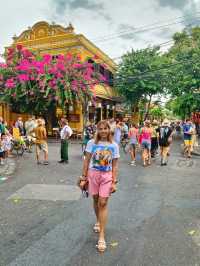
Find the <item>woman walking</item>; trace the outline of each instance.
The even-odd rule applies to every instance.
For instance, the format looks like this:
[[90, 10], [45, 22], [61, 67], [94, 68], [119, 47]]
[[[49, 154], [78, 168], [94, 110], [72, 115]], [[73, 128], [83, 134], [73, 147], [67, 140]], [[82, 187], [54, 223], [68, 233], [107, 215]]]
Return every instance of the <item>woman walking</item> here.
[[93, 228], [96, 233], [99, 233], [99, 238], [97, 246], [98, 251], [103, 253], [106, 249], [105, 230], [108, 213], [108, 207], [107, 209], [108, 200], [111, 194], [116, 191], [118, 161], [119, 156], [119, 147], [114, 141], [113, 143], [110, 126], [108, 122], [103, 120], [97, 124], [97, 130], [96, 134], [95, 139], [89, 141], [86, 148], [86, 156], [84, 162], [83, 169], [83, 173], [81, 178], [80, 187], [83, 188], [88, 181], [89, 183], [89, 194], [93, 196], [93, 206], [97, 221]]
[[142, 154], [143, 166], [146, 166], [151, 164], [151, 146], [152, 128], [150, 126], [150, 120], [149, 122], [148, 120], [144, 122], [144, 127], [141, 128], [140, 134], [141, 146], [142, 150]]
[[135, 124], [132, 124], [131, 128], [129, 130], [128, 135], [129, 139], [130, 151], [131, 160], [130, 164], [134, 166], [136, 165], [136, 147], [138, 143], [138, 129]]

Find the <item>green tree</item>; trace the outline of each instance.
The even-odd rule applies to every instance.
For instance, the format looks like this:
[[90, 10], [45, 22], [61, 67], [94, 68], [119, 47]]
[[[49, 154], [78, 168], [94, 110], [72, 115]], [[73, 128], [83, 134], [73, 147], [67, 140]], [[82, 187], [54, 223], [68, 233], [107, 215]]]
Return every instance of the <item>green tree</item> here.
[[184, 119], [190, 116], [192, 112], [199, 111], [200, 111], [200, 95], [198, 94], [187, 93], [170, 100], [167, 104], [167, 108], [173, 112], [173, 114], [178, 116], [183, 119]]
[[168, 58], [160, 54], [159, 46], [152, 48], [146, 48], [148, 49], [133, 51], [129, 52], [122, 57], [122, 61], [119, 65], [116, 75], [115, 83], [118, 90], [120, 94], [124, 97], [128, 104], [132, 106], [138, 105], [142, 101], [147, 102], [145, 114], [145, 120], [148, 116], [153, 95], [154, 96], [162, 93], [165, 87], [165, 77], [162, 70], [163, 65], [167, 63]]
[[164, 116], [162, 107], [158, 106], [156, 106], [150, 109], [150, 114], [153, 119], [162, 119], [163, 117]]
[[173, 36], [174, 44], [167, 54], [167, 56], [170, 60], [172, 62], [172, 66], [167, 71], [169, 77], [167, 87], [168, 91], [171, 95], [174, 100], [172, 102], [172, 109], [174, 113], [183, 117], [190, 116], [191, 112], [195, 111], [199, 109], [200, 77], [200, 29], [198, 26], [187, 31], [185, 29], [183, 32], [177, 33]]

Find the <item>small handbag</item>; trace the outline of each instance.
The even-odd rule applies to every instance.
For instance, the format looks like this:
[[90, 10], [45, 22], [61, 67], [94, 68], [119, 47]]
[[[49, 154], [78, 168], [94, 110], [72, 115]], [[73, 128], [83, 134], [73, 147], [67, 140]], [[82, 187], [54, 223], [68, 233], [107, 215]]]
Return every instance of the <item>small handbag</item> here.
[[[89, 195], [88, 191], [89, 181], [87, 179], [83, 179], [81, 175], [80, 177], [78, 177], [77, 185], [81, 190], [84, 197], [88, 197]], [[84, 183], [82, 186], [81, 183], [82, 183], [84, 182]]]

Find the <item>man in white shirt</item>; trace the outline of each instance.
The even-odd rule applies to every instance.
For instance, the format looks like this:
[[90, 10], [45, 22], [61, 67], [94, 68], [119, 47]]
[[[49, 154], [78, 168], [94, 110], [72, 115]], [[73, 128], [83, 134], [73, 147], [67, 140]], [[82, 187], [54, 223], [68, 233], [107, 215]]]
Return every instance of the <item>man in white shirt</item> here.
[[61, 161], [60, 159], [59, 163], [68, 163], [68, 144], [69, 144], [68, 140], [72, 134], [73, 133], [71, 128], [70, 128], [66, 119], [62, 119], [61, 123], [62, 128], [60, 133], [61, 139]]

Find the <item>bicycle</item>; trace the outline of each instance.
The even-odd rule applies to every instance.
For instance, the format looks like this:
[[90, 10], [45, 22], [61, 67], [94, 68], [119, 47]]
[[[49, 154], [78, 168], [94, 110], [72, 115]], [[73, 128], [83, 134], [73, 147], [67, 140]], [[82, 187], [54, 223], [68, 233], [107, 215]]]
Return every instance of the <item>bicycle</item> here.
[[34, 138], [30, 136], [26, 136], [28, 137], [24, 137], [25, 145], [25, 149], [27, 152], [32, 153], [32, 147], [34, 143], [34, 139], [33, 141]]
[[13, 139], [15, 140], [11, 140], [11, 152], [15, 151], [17, 155], [18, 156], [22, 156], [24, 154], [25, 148], [25, 144], [24, 140], [17, 140]]

